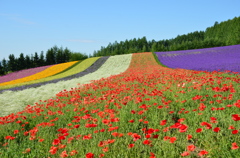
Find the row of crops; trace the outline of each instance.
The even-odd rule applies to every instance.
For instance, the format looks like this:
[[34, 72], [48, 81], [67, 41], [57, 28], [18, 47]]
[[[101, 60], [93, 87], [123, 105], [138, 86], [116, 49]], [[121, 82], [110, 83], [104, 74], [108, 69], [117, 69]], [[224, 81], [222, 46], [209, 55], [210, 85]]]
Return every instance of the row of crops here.
[[[211, 62], [210, 68], [217, 64], [221, 64], [221, 57], [226, 58], [233, 55], [236, 60], [240, 51], [233, 53], [228, 53], [225, 49], [234, 50], [229, 47], [224, 47], [199, 50], [179, 52], [156, 52], [158, 58], [161, 63], [169, 67], [173, 64], [179, 63], [176, 69], [160, 66], [152, 53], [140, 53], [107, 57], [93, 58], [82, 61], [71, 63], [59, 72], [44, 78], [27, 81], [17, 77], [13, 79], [24, 81], [16, 83], [7, 79], [3, 75], [1, 84], [12, 82], [12, 84], [0, 86], [0, 116], [0, 144], [0, 157], [84, 157], [88, 158], [99, 157], [148, 157], [152, 158], [165, 157], [240, 157], [239, 147], [240, 141], [239, 131], [240, 127], [240, 101], [239, 97], [240, 91], [240, 79], [238, 71], [230, 70], [235, 73], [213, 71], [217, 69], [206, 69], [208, 62]], [[24, 77], [34, 76], [52, 67], [48, 66], [38, 70]], [[200, 57], [207, 62], [198, 65], [191, 61]], [[208, 59], [213, 53], [221, 55], [217, 57], [213, 55], [214, 62]], [[239, 45], [231, 46], [238, 51]], [[193, 67], [182, 67], [182, 65], [190, 66], [191, 62]], [[195, 71], [194, 66], [200, 70], [205, 71]], [[204, 58], [205, 54], [210, 54]], [[236, 64], [235, 60], [231, 60]]]

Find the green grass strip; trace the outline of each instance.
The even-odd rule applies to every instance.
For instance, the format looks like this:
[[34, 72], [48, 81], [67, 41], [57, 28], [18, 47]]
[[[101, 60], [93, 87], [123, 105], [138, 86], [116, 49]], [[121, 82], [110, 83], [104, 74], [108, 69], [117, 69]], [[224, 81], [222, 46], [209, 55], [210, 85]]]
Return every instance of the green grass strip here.
[[167, 66], [161, 63], [158, 58], [156, 54], [157, 53], [152, 52], [153, 55], [155, 59], [158, 64], [164, 67], [168, 67]]

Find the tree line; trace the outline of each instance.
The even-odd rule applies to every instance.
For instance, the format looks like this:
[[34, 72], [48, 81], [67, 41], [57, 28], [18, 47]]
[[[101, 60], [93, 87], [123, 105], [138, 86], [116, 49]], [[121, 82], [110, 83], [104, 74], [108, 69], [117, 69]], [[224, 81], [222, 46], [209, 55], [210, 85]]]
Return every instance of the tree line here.
[[39, 55], [36, 51], [34, 54], [29, 55], [25, 55], [22, 53], [18, 56], [20, 57], [15, 57], [14, 54], [10, 54], [8, 58], [8, 60], [4, 58], [0, 63], [0, 75], [4, 75], [10, 72], [18, 71], [20, 70], [38, 67], [48, 65], [63, 63], [71, 61], [82, 60], [83, 60], [89, 57], [85, 54], [70, 51], [68, 48], [53, 46], [53, 47], [47, 50], [46, 54], [46, 56], [42, 50], [40, 54]]
[[178, 35], [176, 38], [171, 39], [156, 41], [155, 40], [147, 41], [146, 37], [138, 38], [139, 39], [134, 38], [134, 39], [111, 43], [110, 43], [105, 47], [102, 46], [101, 49], [93, 52], [93, 56], [100, 56], [115, 55], [132, 53], [143, 52], [171, 51], [192, 49], [207, 48], [221, 46], [233, 45], [240, 44], [240, 17], [234, 17], [236, 18], [219, 23], [215, 22], [213, 26], [209, 27], [204, 31], [197, 31], [182, 35]]

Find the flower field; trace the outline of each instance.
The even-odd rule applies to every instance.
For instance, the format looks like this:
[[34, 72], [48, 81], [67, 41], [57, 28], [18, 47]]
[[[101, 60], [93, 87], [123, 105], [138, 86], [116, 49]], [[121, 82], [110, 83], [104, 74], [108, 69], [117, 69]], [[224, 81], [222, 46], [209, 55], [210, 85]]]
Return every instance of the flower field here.
[[8, 75], [0, 76], [0, 83], [7, 82], [13, 80], [14, 80], [25, 77], [29, 76], [44, 70], [52, 65], [48, 65], [50, 66], [45, 66], [29, 69], [23, 70], [7, 74]]
[[230, 46], [218, 47], [201, 49], [187, 50], [180, 51], [162, 52], [156, 52], [157, 55], [159, 60], [162, 64], [167, 66], [171, 68], [179, 68], [195, 70], [208, 71], [224, 71], [226, 70], [234, 72], [240, 72], [240, 45], [234, 45]]
[[[92, 58], [82, 61], [84, 62], [78, 61], [80, 62], [73, 62], [75, 63], [66, 69], [62, 69], [65, 71], [60, 71], [56, 74], [43, 78], [36, 79], [34, 80], [30, 80], [22, 83], [9, 85], [7, 86], [2, 86], [2, 89], [10, 89], [16, 87], [21, 87], [21, 86], [25, 89], [33, 86], [33, 84], [35, 85], [48, 83], [48, 81], [53, 82], [51, 81], [60, 79], [61, 80], [66, 77], [74, 75], [85, 70], [93, 64], [99, 57], [94, 57], [96, 58]], [[39, 72], [39, 74], [45, 73], [43, 72]], [[60, 66], [62, 65], [57, 65]]]
[[11, 88], [12, 87], [21, 85], [27, 82], [40, 79], [54, 75], [66, 69], [76, 63], [78, 61], [74, 61], [72, 62], [65, 63], [54, 65], [44, 70], [32, 75], [22, 78], [21, 78], [14, 80], [8, 82], [0, 83], [0, 89], [5, 89], [7, 85], [7, 88]]
[[[239, 97], [240, 91], [240, 81], [239, 74], [219, 72], [197, 71], [181, 69], [174, 69], [163, 67], [156, 62], [152, 53], [138, 53], [109, 57], [96, 71], [78, 78], [45, 85], [35, 88], [31, 88], [20, 91], [6, 91], [0, 94], [0, 107], [1, 111], [14, 104], [15, 110], [19, 103], [26, 106], [21, 112], [0, 117], [0, 157], [52, 157], [82, 157], [91, 158], [99, 157], [129, 158], [147, 157], [152, 158], [167, 157], [240, 157], [239, 147], [240, 143], [239, 131], [240, 127], [240, 101]], [[36, 95], [41, 93], [46, 95], [41, 98]], [[28, 97], [36, 100], [25, 102]], [[17, 100], [13, 98], [21, 98], [21, 102]], [[5, 103], [14, 100], [9, 104]]]

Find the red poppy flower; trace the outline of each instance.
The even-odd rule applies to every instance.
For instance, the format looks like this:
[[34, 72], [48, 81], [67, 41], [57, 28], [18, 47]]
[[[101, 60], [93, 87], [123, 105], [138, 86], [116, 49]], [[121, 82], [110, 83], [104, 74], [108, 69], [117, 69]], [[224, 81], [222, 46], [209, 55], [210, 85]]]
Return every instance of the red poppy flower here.
[[134, 146], [134, 144], [130, 144], [129, 143], [128, 148], [133, 148]]
[[66, 147], [67, 146], [63, 144], [59, 144], [58, 147], [58, 149], [62, 149]]
[[202, 128], [198, 128], [196, 131], [196, 133], [198, 133], [202, 132]]
[[190, 155], [190, 153], [186, 151], [182, 153], [181, 156], [186, 156]]
[[94, 154], [92, 153], [87, 153], [86, 156], [86, 158], [94, 158]]
[[174, 143], [177, 139], [176, 137], [171, 137], [170, 139], [170, 143]]
[[134, 119], [133, 119], [128, 122], [132, 123], [134, 122]]
[[196, 147], [192, 144], [193, 145], [188, 145], [187, 148], [188, 151], [194, 151]]
[[45, 140], [43, 139], [39, 139], [39, 142], [43, 142]]
[[104, 152], [108, 152], [109, 148], [107, 147], [106, 147], [101, 150]]
[[232, 147], [230, 148], [234, 150], [239, 148], [239, 147], [235, 141], [233, 144], [232, 142]]
[[73, 128], [79, 128], [81, 126], [78, 124], [73, 126], [75, 127]]
[[92, 134], [87, 134], [89, 135], [84, 135], [82, 139], [84, 140], [87, 139], [88, 140], [92, 138], [91, 135]]
[[63, 151], [60, 155], [60, 157], [65, 158], [63, 157], [68, 157], [67, 151]]
[[160, 126], [161, 124], [162, 126], [166, 124], [167, 122], [167, 120], [163, 120], [160, 122]]
[[146, 124], [150, 123], [147, 121], [142, 122], [145, 124]]
[[77, 154], [78, 152], [76, 150], [72, 150], [70, 153], [71, 156], [73, 156]]
[[144, 139], [143, 144], [148, 145], [152, 144], [151, 143], [151, 141], [149, 140], [145, 140]]
[[4, 138], [8, 140], [9, 138], [9, 140], [13, 140], [17, 137], [7, 136]]
[[156, 131], [152, 128], [149, 128], [149, 129], [145, 131], [145, 133], [150, 134], [154, 133]]
[[66, 137], [62, 135], [57, 138], [60, 140], [65, 140], [66, 138]]
[[23, 154], [28, 153], [31, 151], [31, 150], [32, 149], [28, 148], [27, 149], [26, 148], [24, 152], [21, 153], [25, 153]]
[[134, 133], [130, 136], [133, 138], [133, 141], [136, 141], [142, 137], [136, 133]]
[[54, 142], [53, 140], [52, 145], [57, 145], [61, 143], [61, 140], [59, 139], [54, 139]]
[[238, 132], [238, 130], [234, 130], [233, 129], [232, 134], [237, 134]]
[[155, 154], [151, 152], [150, 153], [150, 157], [148, 158], [156, 158]]
[[49, 151], [52, 155], [56, 154], [56, 153], [58, 149], [57, 147], [52, 146]]
[[205, 150], [203, 150], [199, 152], [198, 155], [200, 156], [207, 155], [209, 153]]
[[19, 130], [14, 130], [14, 134], [20, 133], [19, 132]]
[[172, 137], [166, 136], [165, 136], [163, 140], [166, 141], [170, 139]]
[[232, 118], [234, 121], [239, 121], [240, 120], [240, 116], [238, 114], [234, 114], [233, 113]]
[[119, 134], [120, 133], [114, 132], [111, 134], [115, 137], [117, 137]]
[[221, 128], [217, 127], [212, 130], [215, 132], [219, 132], [221, 130], [219, 129]]
[[97, 127], [97, 124], [86, 124], [85, 126], [86, 128]]
[[187, 135], [187, 140], [190, 140], [192, 137], [192, 135]]

